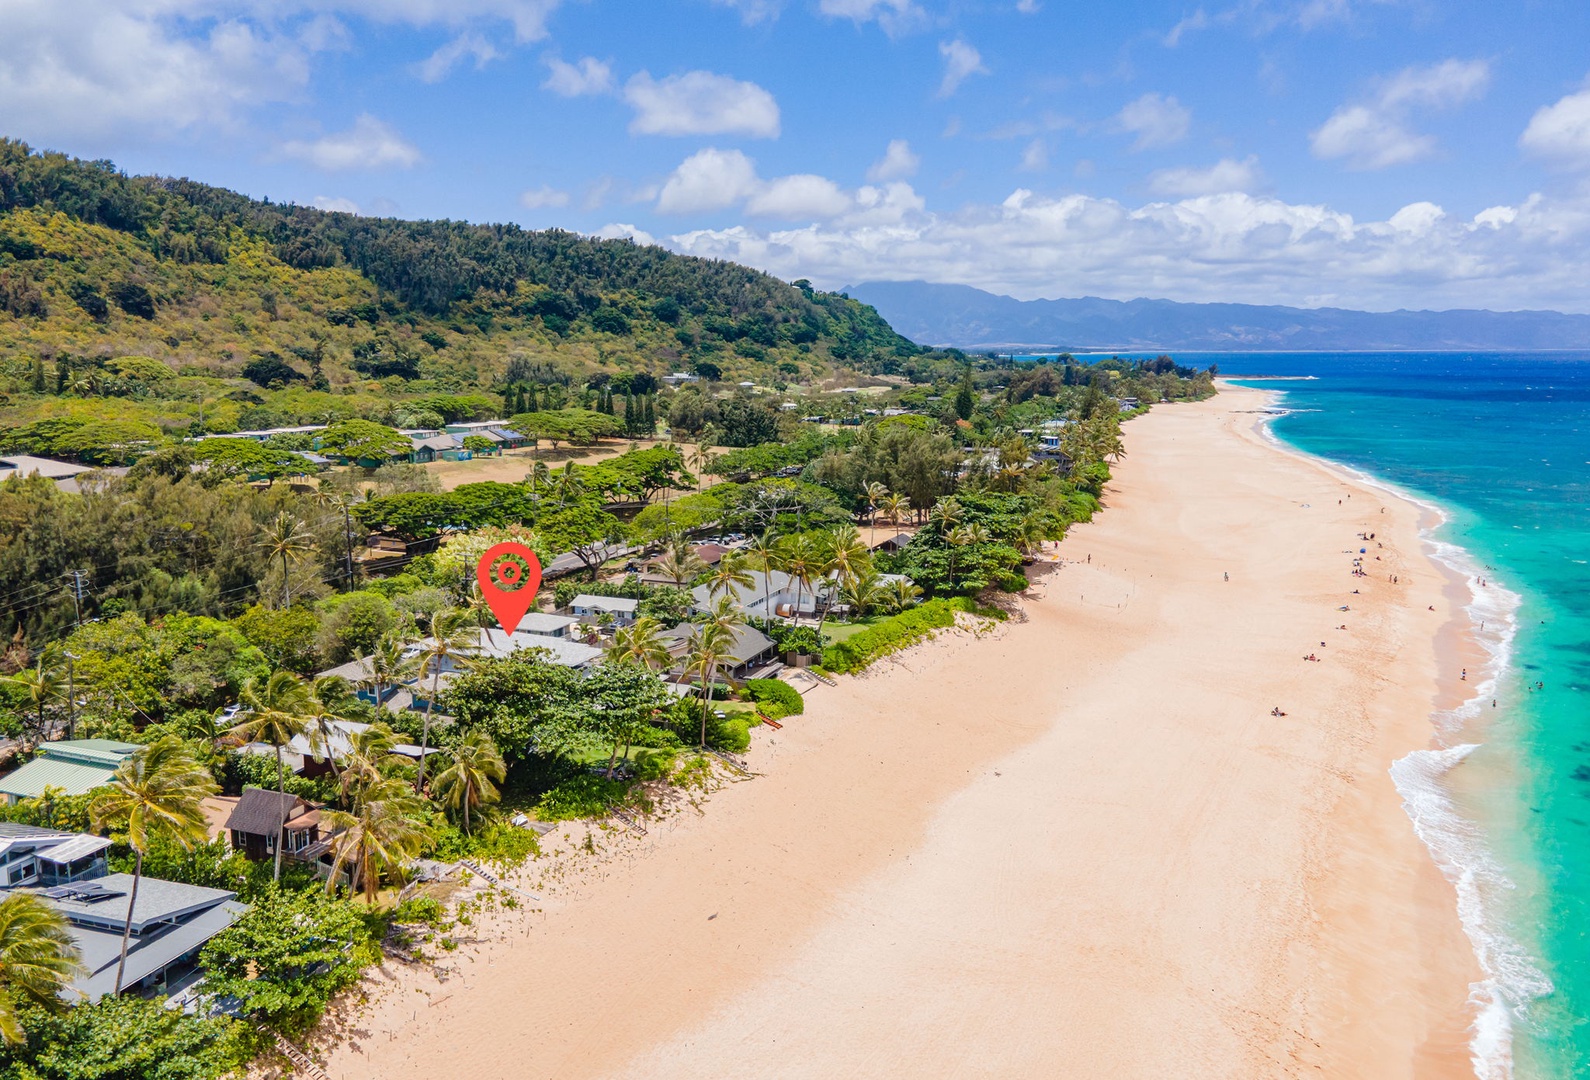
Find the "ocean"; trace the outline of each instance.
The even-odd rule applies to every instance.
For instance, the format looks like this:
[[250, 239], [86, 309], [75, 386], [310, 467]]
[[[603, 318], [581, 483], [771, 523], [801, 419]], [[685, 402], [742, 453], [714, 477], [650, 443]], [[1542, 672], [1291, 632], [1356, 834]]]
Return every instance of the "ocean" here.
[[1388, 765], [1415, 826], [1458, 891], [1460, 915], [1487, 978], [1472, 989], [1474, 1070], [1481, 1080], [1563, 1080], [1590, 1075], [1590, 662], [1590, 354], [1396, 354], [1181, 354], [1182, 364], [1218, 363], [1221, 375], [1293, 376], [1285, 381], [1243, 381], [1281, 394], [1282, 413], [1271, 424], [1273, 435], [1298, 449], [1333, 460], [1439, 507], [1446, 520], [1427, 537], [1442, 560], [1460, 569], [1471, 583], [1470, 613], [1493, 660], [1488, 671], [1470, 671], [1473, 698], [1453, 714], [1433, 717], [1437, 746]]

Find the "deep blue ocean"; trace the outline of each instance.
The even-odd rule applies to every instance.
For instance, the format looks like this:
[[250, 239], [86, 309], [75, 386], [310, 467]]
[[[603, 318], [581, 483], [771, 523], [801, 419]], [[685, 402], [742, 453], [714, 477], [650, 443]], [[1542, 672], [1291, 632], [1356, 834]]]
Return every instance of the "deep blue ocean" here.
[[1480, 1077], [1542, 1080], [1590, 1075], [1590, 707], [1590, 354], [1398, 354], [1180, 355], [1183, 364], [1218, 363], [1221, 375], [1314, 376], [1310, 379], [1246, 383], [1281, 392], [1283, 413], [1271, 426], [1282, 442], [1352, 467], [1439, 506], [1449, 517], [1430, 540], [1476, 584], [1471, 612], [1496, 660], [1492, 672], [1472, 673], [1478, 698], [1456, 714], [1436, 718], [1439, 749], [1396, 762], [1393, 773], [1418, 827], [1458, 890], [1465, 927], [1490, 980], [1475, 987], [1474, 1055]]

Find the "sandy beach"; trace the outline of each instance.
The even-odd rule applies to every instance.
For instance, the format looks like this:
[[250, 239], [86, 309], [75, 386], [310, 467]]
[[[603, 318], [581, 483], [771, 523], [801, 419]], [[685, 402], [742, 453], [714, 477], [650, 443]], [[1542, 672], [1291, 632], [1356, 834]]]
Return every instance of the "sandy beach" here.
[[[1257, 429], [1266, 395], [1233, 387], [1207, 403], [1161, 407], [1124, 427], [1127, 449], [1099, 519], [1074, 529], [1013, 620], [982, 636], [957, 631], [807, 697], [807, 714], [756, 734], [749, 759], [760, 775], [653, 823], [648, 835], [594, 831], [595, 848], [548, 882], [545, 862], [524, 875], [544, 902], [476, 921], [480, 940], [447, 957], [440, 974], [390, 962], [335, 1044], [316, 1048], [332, 1078], [1075, 1077], [1469, 1077], [1467, 992], [1480, 973], [1456, 917], [1454, 894], [1414, 834], [1387, 771], [1393, 760], [1430, 743], [1430, 711], [1457, 693], [1459, 594], [1419, 545], [1420, 509], [1274, 446]], [[1350, 575], [1361, 547], [1368, 576]]]

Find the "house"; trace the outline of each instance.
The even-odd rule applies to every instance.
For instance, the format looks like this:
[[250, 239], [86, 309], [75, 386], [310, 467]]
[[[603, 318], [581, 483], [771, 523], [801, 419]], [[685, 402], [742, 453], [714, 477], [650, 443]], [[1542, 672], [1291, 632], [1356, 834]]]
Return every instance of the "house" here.
[[[792, 576], [781, 571], [748, 570], [752, 581], [750, 586], [734, 585], [719, 593], [732, 597], [735, 608], [750, 618], [787, 618], [797, 615], [815, 615], [819, 609], [819, 595], [814, 595], [814, 588], [802, 586]], [[704, 612], [712, 609], [715, 599], [708, 585], [701, 585], [692, 590], [695, 610]], [[815, 591], [825, 597], [831, 587], [827, 582], [817, 582]]]
[[71, 985], [91, 1003], [115, 992], [124, 926], [130, 929], [126, 967], [121, 979], [122, 990], [149, 989], [174, 993], [197, 978], [196, 963], [201, 947], [247, 911], [234, 892], [144, 877], [139, 880], [135, 905], [130, 905], [133, 876], [121, 873], [44, 888], [40, 895], [65, 918], [86, 970]]
[[522, 617], [516, 628], [515, 633], [557, 638], [570, 638], [572, 627], [579, 624], [580, 619], [570, 616], [539, 612], [530, 612]]
[[890, 536], [873, 542], [869, 546], [871, 551], [876, 552], [895, 553], [907, 546], [912, 541], [912, 535], [904, 532], [898, 532]]
[[[775, 658], [776, 648], [772, 640], [753, 627], [743, 625], [732, 628], [733, 641], [727, 652], [727, 657], [720, 667], [720, 675], [739, 681], [752, 677], [755, 671]], [[682, 623], [676, 627], [659, 635], [659, 639], [668, 647], [671, 654], [682, 664], [688, 648], [688, 641], [692, 633], [698, 628], [696, 624]]]
[[100, 739], [52, 741], [41, 745], [38, 757], [0, 779], [0, 793], [9, 805], [42, 794], [46, 787], [60, 788], [68, 795], [80, 795], [109, 783], [120, 763], [139, 749], [138, 745]]
[[442, 458], [442, 454], [452, 454], [456, 459], [458, 446], [452, 434], [442, 433], [430, 435], [409, 435], [414, 447], [409, 456], [409, 461], [416, 464], [433, 462]]
[[[639, 577], [641, 584], [651, 586], [681, 587], [679, 581], [661, 568], [667, 563], [662, 557], [648, 562]], [[707, 567], [715, 567], [730, 549], [723, 545], [715, 543], [704, 543], [692, 546], [692, 551]]]
[[255, 861], [274, 858], [278, 838], [285, 838], [283, 857], [312, 863], [318, 855], [324, 852], [328, 836], [323, 836], [320, 825], [320, 807], [298, 796], [250, 786], [244, 789], [226, 824], [231, 846]]
[[701, 376], [696, 374], [680, 372], [675, 372], [668, 375], [663, 376], [661, 380], [664, 384], [671, 386], [678, 386], [682, 384], [689, 383], [700, 382]]
[[[132, 883], [130, 874], [106, 874], [108, 838], [0, 822], [0, 895], [14, 888], [32, 891], [63, 916], [86, 969], [73, 982], [72, 989], [93, 1002], [114, 991]], [[247, 910], [232, 892], [164, 881], [146, 876], [139, 881], [137, 904], [133, 909], [123, 988], [173, 986], [191, 975], [200, 947]]]
[[568, 614], [587, 622], [598, 623], [603, 621], [603, 616], [611, 616], [611, 624], [620, 627], [631, 625], [637, 617], [638, 600], [633, 598], [601, 596], [582, 594], [573, 598], [567, 610]]
[[11, 455], [0, 458], [0, 483], [12, 476], [26, 477], [36, 475], [52, 481], [62, 490], [77, 491], [77, 477], [93, 470], [88, 466], [27, 455]]
[[35, 886], [54, 886], [104, 874], [106, 870], [105, 850], [110, 846], [110, 839], [4, 822], [0, 822], [0, 889]]

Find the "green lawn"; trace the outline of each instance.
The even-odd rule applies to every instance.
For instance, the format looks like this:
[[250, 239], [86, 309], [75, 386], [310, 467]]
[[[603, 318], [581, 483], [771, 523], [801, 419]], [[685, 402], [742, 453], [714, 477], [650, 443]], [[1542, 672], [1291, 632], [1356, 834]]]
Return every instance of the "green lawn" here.
[[849, 622], [830, 622], [825, 624], [823, 630], [824, 636], [834, 643], [843, 641], [886, 618], [886, 616], [871, 616]]

